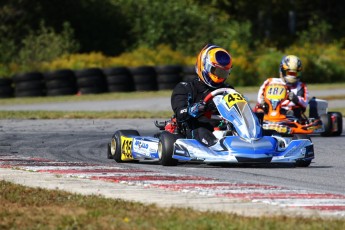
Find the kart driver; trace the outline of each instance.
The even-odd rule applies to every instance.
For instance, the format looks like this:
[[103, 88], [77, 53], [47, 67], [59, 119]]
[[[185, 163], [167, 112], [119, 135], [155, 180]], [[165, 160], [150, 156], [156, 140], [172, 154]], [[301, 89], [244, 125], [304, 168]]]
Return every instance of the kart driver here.
[[281, 61], [279, 70], [280, 78], [268, 78], [261, 86], [259, 90], [257, 100], [257, 104], [254, 110], [256, 112], [265, 112], [265, 103], [263, 94], [266, 87], [271, 83], [278, 83], [285, 84], [289, 90], [288, 99], [282, 103], [282, 113], [285, 114], [294, 116], [300, 119], [302, 114], [305, 111], [308, 104], [308, 92], [306, 84], [300, 81], [300, 77], [302, 68], [302, 64], [300, 59], [294, 55], [288, 55], [283, 57]]
[[224, 83], [230, 74], [232, 67], [232, 57], [226, 50], [216, 45], [208, 44], [199, 52], [195, 67], [197, 76], [192, 82], [181, 82], [177, 84], [173, 90], [171, 98], [171, 105], [175, 115], [178, 124], [182, 129], [187, 138], [193, 138], [208, 146], [212, 146], [217, 142], [217, 138], [212, 133], [215, 126], [207, 116], [211, 108], [206, 109], [203, 100], [209, 93], [218, 88], [234, 88]]

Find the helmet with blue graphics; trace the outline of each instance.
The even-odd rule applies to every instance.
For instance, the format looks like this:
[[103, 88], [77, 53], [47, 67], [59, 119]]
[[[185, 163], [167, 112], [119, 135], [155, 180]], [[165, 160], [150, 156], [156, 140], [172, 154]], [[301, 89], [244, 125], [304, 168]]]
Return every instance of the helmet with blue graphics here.
[[215, 88], [221, 87], [230, 74], [232, 67], [232, 58], [230, 54], [224, 49], [216, 45], [208, 44], [201, 50], [197, 58], [196, 65], [196, 72], [200, 80], [210, 87]]

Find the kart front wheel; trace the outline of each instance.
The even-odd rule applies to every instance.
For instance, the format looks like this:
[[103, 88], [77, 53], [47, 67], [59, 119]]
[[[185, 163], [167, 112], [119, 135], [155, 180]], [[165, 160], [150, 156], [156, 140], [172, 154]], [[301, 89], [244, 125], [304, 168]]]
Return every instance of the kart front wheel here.
[[113, 155], [111, 153], [111, 143], [108, 143], [107, 148], [107, 159], [113, 159]]
[[295, 164], [296, 167], [309, 167], [310, 163], [311, 165], [311, 160], [307, 160], [299, 159], [301, 160], [297, 160]]
[[121, 139], [122, 136], [128, 137], [126, 136], [140, 136], [140, 134], [135, 130], [118, 130], [120, 131], [116, 131], [112, 137], [110, 145], [111, 154], [116, 162], [119, 163], [125, 162], [121, 159], [122, 152]]
[[[297, 160], [296, 161], [295, 166], [298, 167], [309, 167], [312, 161], [311, 159], [299, 159]], [[309, 135], [301, 134], [295, 134], [292, 139], [295, 140], [303, 139], [307, 139], [311, 141], [312, 143], [312, 141]]]
[[164, 166], [176, 166], [178, 162], [177, 160], [172, 158], [174, 148], [174, 144], [176, 140], [180, 138], [180, 135], [173, 134], [169, 132], [165, 131], [160, 134], [158, 147], [159, 163]]

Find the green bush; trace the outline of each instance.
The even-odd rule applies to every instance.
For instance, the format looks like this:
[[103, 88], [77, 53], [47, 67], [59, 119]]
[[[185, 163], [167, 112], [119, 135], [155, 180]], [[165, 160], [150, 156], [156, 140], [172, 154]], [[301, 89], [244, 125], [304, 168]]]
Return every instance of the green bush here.
[[279, 68], [280, 62], [284, 54], [274, 48], [270, 48], [272, 49], [268, 49], [264, 50], [267, 52], [260, 51], [262, 52], [256, 56], [255, 59], [254, 63], [258, 77], [259, 84], [263, 83], [267, 78], [275, 77], [279, 77]]
[[326, 44], [317, 44], [305, 43], [302, 47], [296, 45], [289, 48], [289, 52], [294, 54], [300, 57], [302, 61], [303, 66], [302, 75], [303, 81], [310, 83], [345, 82], [345, 72], [344, 59], [345, 51], [340, 43]]
[[64, 28], [61, 34], [57, 34], [52, 28], [46, 28], [43, 22], [42, 22], [39, 30], [35, 32], [32, 32], [21, 41], [23, 45], [19, 52], [16, 62], [21, 64], [23, 70], [27, 70], [28, 66], [31, 70], [33, 66], [37, 66], [38, 69], [41, 63], [47, 61], [51, 61], [60, 56], [70, 53], [72, 53], [78, 50], [78, 45], [73, 39], [73, 31], [68, 23], [64, 23]]

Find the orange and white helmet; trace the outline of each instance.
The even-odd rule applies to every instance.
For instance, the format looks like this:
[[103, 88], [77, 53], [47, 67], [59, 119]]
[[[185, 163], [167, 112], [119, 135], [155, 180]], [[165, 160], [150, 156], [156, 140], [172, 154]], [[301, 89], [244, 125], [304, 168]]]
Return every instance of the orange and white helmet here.
[[224, 49], [216, 45], [208, 44], [201, 50], [197, 58], [196, 65], [196, 72], [201, 81], [202, 81], [207, 85], [213, 88], [220, 87], [229, 76], [232, 68], [232, 59], [230, 54]]
[[280, 76], [284, 82], [288, 84], [292, 84], [296, 83], [299, 79], [300, 77], [300, 73], [302, 69], [302, 63], [300, 59], [297, 56], [293, 55], [286, 55], [288, 56], [284, 56], [281, 61], [279, 70], [280, 72]]

